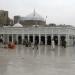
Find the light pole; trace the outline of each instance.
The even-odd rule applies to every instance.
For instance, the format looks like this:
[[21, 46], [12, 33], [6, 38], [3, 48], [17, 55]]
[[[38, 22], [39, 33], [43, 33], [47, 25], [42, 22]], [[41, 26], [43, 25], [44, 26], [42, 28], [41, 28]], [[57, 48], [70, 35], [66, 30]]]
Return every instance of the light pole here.
[[46, 15], [45, 23], [46, 23], [47, 17]]

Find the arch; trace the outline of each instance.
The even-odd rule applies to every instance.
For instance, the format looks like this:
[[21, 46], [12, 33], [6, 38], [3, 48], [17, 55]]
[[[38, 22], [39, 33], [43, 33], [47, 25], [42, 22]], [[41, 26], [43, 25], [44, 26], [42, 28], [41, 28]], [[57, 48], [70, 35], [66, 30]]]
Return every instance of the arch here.
[[41, 36], [41, 42], [44, 46], [45, 44], [45, 36]]
[[56, 46], [57, 44], [58, 46], [58, 36], [56, 34], [53, 38]]
[[35, 38], [35, 40], [38, 44], [39, 42], [39, 36], [36, 35]]
[[22, 44], [22, 36], [20, 34], [18, 37], [18, 44]]
[[10, 33], [9, 38], [9, 42], [12, 42], [12, 35]]
[[62, 46], [64, 40], [65, 42], [66, 38], [64, 35], [60, 37], [60, 41], [61, 39], [60, 44]]
[[32, 42], [33, 42], [33, 36], [31, 34], [29, 37], [29, 41]]
[[47, 36], [47, 45], [51, 45], [51, 36]]

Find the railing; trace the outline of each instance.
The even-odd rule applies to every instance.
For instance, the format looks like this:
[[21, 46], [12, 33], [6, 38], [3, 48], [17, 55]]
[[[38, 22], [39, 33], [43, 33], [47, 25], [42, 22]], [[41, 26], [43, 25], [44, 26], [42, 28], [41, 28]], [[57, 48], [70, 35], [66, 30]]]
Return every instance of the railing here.
[[75, 28], [71, 27], [33, 27], [23, 28], [19, 28], [15, 27], [17, 28], [9, 27], [0, 27], [0, 34], [34, 34], [32, 33], [37, 34], [71, 34], [75, 35]]

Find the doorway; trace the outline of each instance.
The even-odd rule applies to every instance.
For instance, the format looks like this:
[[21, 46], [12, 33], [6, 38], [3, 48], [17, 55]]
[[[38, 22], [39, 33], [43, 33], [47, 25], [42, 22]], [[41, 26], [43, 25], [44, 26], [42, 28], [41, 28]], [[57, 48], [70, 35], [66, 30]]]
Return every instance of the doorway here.
[[18, 44], [22, 44], [22, 36], [18, 36]]
[[44, 45], [45, 45], [45, 36], [41, 36], [41, 44]]
[[47, 36], [47, 45], [51, 45], [51, 36]]

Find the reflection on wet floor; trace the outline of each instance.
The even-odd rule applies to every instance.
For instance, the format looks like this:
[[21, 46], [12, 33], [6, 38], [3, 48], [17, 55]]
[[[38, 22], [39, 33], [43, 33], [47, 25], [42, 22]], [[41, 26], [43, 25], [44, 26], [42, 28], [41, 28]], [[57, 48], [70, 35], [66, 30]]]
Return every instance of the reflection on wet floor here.
[[75, 47], [69, 47], [65, 48], [57, 47], [55, 49], [51, 49], [51, 47], [49, 46], [39, 46], [39, 47], [37, 50], [36, 48], [34, 49], [30, 47], [27, 47], [19, 45], [16, 49], [8, 49], [0, 48], [0, 75], [75, 75], [75, 70], [74, 72], [75, 66]]

